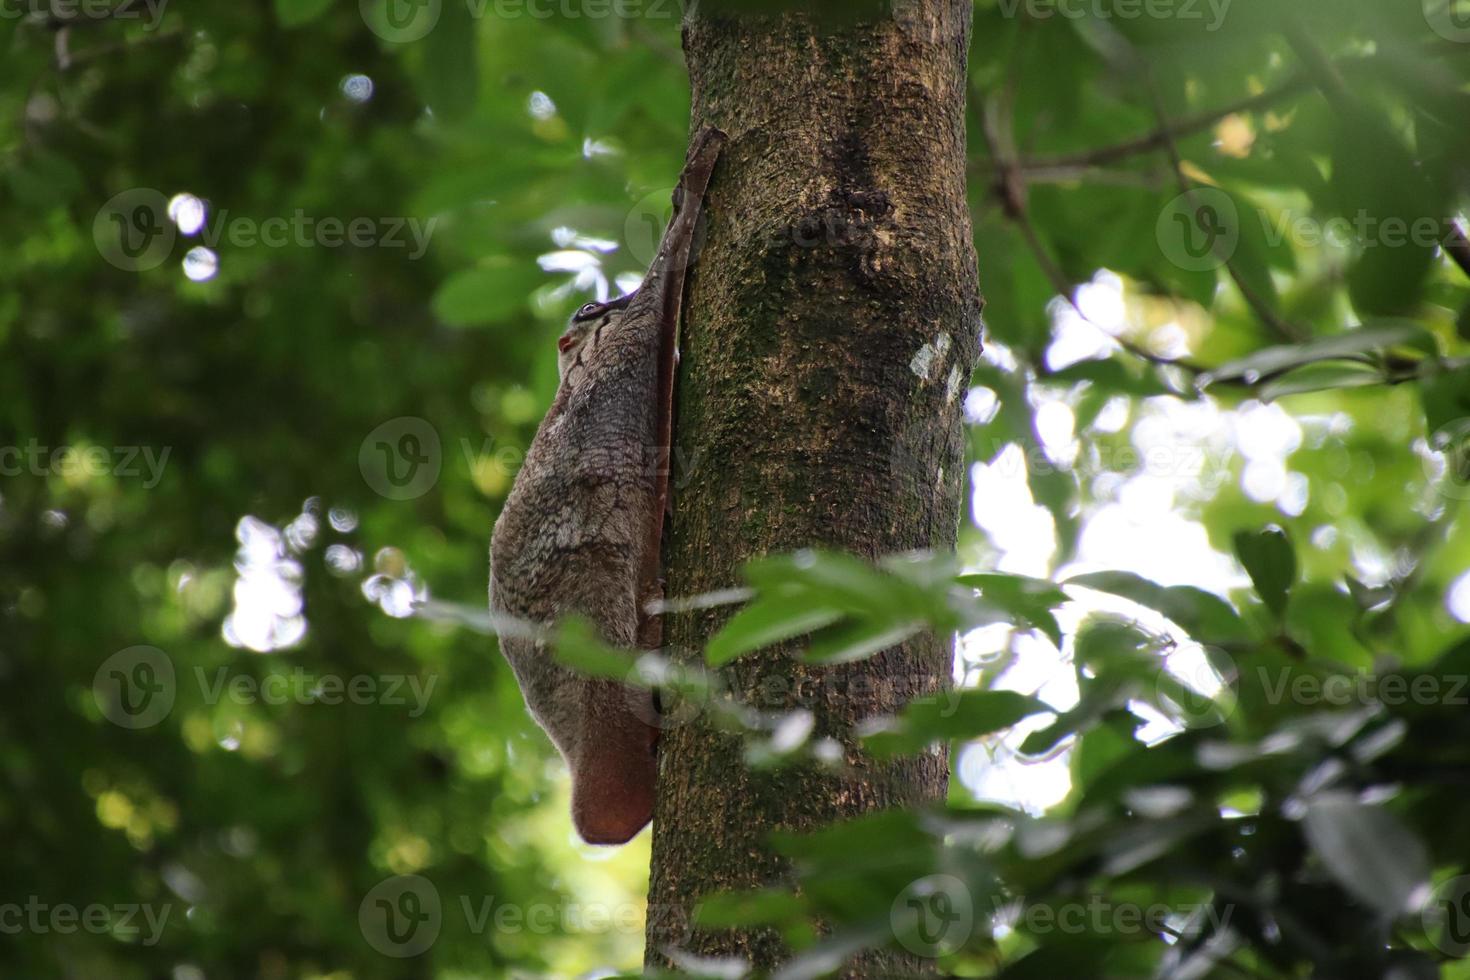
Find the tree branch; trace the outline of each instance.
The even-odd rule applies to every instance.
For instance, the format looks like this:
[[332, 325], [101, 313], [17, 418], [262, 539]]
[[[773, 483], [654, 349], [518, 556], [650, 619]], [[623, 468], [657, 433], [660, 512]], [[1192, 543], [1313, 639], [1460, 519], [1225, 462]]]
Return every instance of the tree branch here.
[[1201, 112], [1139, 137], [1112, 145], [1074, 153], [1032, 158], [1020, 161], [1019, 166], [1029, 177], [1032, 172], [1094, 167], [1116, 162], [1146, 152], [1166, 149], [1170, 140], [1177, 140], [1209, 129], [1230, 116], [1264, 109], [1310, 89], [1313, 83], [1309, 75], [1303, 71], [1276, 87], [1225, 106]]

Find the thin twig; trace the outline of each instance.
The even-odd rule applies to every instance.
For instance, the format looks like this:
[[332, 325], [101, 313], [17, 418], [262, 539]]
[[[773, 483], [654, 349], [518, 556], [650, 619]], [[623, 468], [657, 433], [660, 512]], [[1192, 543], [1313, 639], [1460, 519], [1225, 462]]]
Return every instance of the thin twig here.
[[[1036, 167], [1023, 163], [1012, 164], [1013, 172], [1022, 177], [1028, 185], [1049, 184], [1074, 184], [1083, 183], [1101, 186], [1127, 187], [1156, 191], [1167, 185], [1168, 177], [1164, 171], [1109, 170], [1098, 167], [1066, 166], [1060, 167]], [[969, 177], [989, 183], [994, 181], [995, 161], [978, 158], [970, 162], [967, 173]]]
[[1166, 149], [1169, 139], [1176, 140], [1208, 130], [1232, 115], [1259, 111], [1310, 89], [1313, 80], [1303, 71], [1276, 87], [1226, 106], [1201, 112], [1174, 122], [1166, 128], [1161, 128], [1140, 137], [1109, 146], [1073, 153], [1023, 159], [1018, 165], [1029, 177], [1033, 171], [1042, 171], [1103, 166], [1146, 152]]

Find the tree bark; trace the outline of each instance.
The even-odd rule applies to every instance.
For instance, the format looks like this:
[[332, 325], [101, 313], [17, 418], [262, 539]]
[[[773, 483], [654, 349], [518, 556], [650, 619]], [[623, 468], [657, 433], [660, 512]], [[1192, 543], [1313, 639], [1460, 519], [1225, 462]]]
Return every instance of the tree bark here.
[[[683, 42], [693, 83], [694, 125], [716, 124], [731, 136], [707, 199], [708, 237], [691, 277], [678, 394], [674, 514], [666, 545], [667, 595], [688, 596], [738, 585], [740, 564], [754, 556], [823, 546], [873, 558], [914, 549], [953, 548], [963, 488], [962, 405], [979, 345], [980, 302], [965, 185], [965, 100], [971, 0], [896, 0], [896, 10], [836, 20], [798, 12], [743, 16], [705, 1], [687, 14]], [[859, 752], [852, 727], [938, 690], [951, 677], [952, 638], [926, 636], [860, 663], [818, 669], [798, 662], [799, 643], [745, 657], [723, 673], [730, 692], [766, 712], [806, 707], [816, 715], [816, 737], [831, 736], [844, 745], [848, 771], [750, 772], [742, 762], [740, 738], [694, 722], [664, 733], [654, 829], [646, 963], [667, 967], [669, 945], [702, 956], [738, 956], [767, 969], [791, 955], [771, 930], [704, 932], [690, 927], [691, 912], [705, 894], [779, 884], [790, 871], [764, 844], [771, 830], [804, 831], [879, 809], [937, 802], [945, 795], [949, 767], [942, 751], [879, 765]], [[727, 610], [672, 616], [666, 628], [670, 647], [692, 660], [728, 615]], [[846, 976], [875, 976], [920, 972], [923, 963], [879, 952], [850, 964]]]

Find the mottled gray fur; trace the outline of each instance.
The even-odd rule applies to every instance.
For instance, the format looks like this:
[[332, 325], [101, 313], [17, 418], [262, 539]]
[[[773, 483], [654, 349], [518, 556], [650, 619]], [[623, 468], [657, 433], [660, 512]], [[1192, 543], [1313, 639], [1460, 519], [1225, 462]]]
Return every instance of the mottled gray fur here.
[[[664, 490], [659, 474], [667, 430], [667, 381], [661, 377], [661, 349], [669, 351], [703, 192], [724, 134], [708, 131], [697, 138], [675, 199], [680, 205], [641, 288], [627, 300], [580, 309], [561, 342], [561, 384], [529, 450], [492, 535], [491, 603], [492, 611], [546, 626], [571, 613], [591, 619], [607, 644], [630, 651], [638, 647], [643, 605], [658, 596], [648, 570], [657, 568]], [[503, 635], [499, 643], [514, 671], [530, 711], [566, 759], [573, 776], [573, 816], [579, 833], [591, 843], [622, 843], [646, 824], [652, 811], [658, 731], [650, 693], [612, 681], [582, 677], [557, 663], [543, 641]]]

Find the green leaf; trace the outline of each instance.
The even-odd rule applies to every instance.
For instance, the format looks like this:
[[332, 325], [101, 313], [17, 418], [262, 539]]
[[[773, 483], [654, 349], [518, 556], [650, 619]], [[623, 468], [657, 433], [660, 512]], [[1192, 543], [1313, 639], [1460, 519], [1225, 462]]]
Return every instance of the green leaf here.
[[779, 831], [772, 833], [772, 843], [778, 852], [808, 862], [838, 866], [851, 862], [857, 854], [866, 855], [881, 854], [883, 847], [899, 849], [931, 845], [934, 837], [924, 826], [919, 813], [897, 809], [891, 809], [866, 814], [846, 821], [828, 825], [809, 833]]
[[1255, 383], [1301, 366], [1321, 361], [1357, 357], [1376, 351], [1399, 347], [1410, 347], [1423, 353], [1434, 354], [1437, 350], [1433, 334], [1420, 324], [1402, 320], [1379, 320], [1343, 334], [1318, 338], [1301, 344], [1270, 347], [1224, 365], [1200, 377], [1201, 385], [1206, 386], [1220, 381], [1239, 380]]
[[1076, 576], [1063, 584], [1087, 587], [1120, 596], [1155, 610], [1180, 626], [1197, 641], [1218, 643], [1235, 642], [1250, 638], [1250, 631], [1230, 603], [1213, 594], [1191, 586], [1165, 587], [1129, 572], [1102, 572]]
[[433, 299], [433, 309], [440, 319], [453, 326], [468, 326], [499, 322], [525, 312], [527, 298], [536, 281], [527, 267], [507, 257], [496, 257], [488, 260], [479, 267], [457, 273], [449, 278], [439, 289]]
[[1234, 273], [1241, 278], [1252, 293], [1274, 309], [1279, 306], [1279, 297], [1270, 267], [1273, 257], [1277, 265], [1290, 266], [1292, 261], [1290, 248], [1283, 245], [1273, 250], [1266, 230], [1257, 218], [1259, 207], [1239, 194], [1231, 194], [1235, 202], [1239, 235], [1238, 243], [1230, 260]]
[[813, 637], [803, 659], [815, 663], [844, 663], [865, 659], [905, 642], [925, 629], [925, 623], [912, 621], [896, 624], [870, 619], [855, 619], [825, 629]]
[[85, 179], [76, 165], [64, 155], [36, 146], [14, 165], [2, 168], [12, 191], [22, 202], [39, 209], [64, 204], [84, 191]]
[[1054, 710], [1044, 702], [1030, 696], [1010, 691], [967, 690], [962, 692], [946, 691], [910, 703], [891, 727], [866, 736], [864, 742], [869, 751], [881, 757], [915, 753], [936, 740], [977, 738], [1007, 729], [1029, 716]]
[[1425, 408], [1426, 426], [1430, 435], [1441, 434], [1446, 430], [1463, 431], [1466, 420], [1470, 418], [1470, 364], [1456, 369], [1435, 372], [1427, 376], [1420, 385], [1420, 394]]
[[710, 641], [706, 649], [706, 661], [712, 666], [721, 666], [746, 653], [807, 634], [836, 622], [843, 616], [840, 610], [812, 605], [805, 595], [763, 595], [736, 613]]
[[1271, 401], [1292, 395], [1328, 390], [1368, 387], [1383, 384], [1387, 381], [1384, 372], [1372, 366], [1352, 363], [1317, 363], [1294, 369], [1258, 387], [1257, 392], [1263, 401]]
[[751, 975], [750, 964], [739, 957], [714, 957], [698, 956], [673, 947], [663, 950], [677, 971], [651, 973], [644, 971], [626, 976], [626, 980], [743, 980]]
[[597, 633], [591, 622], [581, 617], [571, 617], [559, 624], [553, 647], [556, 660], [585, 676], [623, 680], [628, 678], [634, 667], [634, 658], [630, 652], [620, 651], [606, 644]]
[[274, 6], [277, 19], [284, 26], [290, 28], [298, 27], [318, 18], [332, 6], [333, 0], [275, 0]]
[[[468, 4], [450, 1], [443, 4], [440, 22], [424, 37], [424, 59], [422, 67], [422, 87], [425, 100], [437, 115], [449, 120], [458, 120], [469, 114], [477, 102], [479, 79], [476, 47], [477, 29]], [[394, 4], [401, 0], [387, 0]]]
[[[1087, 781], [1085, 801], [1092, 805], [1117, 800], [1134, 788], [1155, 786], [1200, 778], [1200, 764], [1196, 758], [1195, 732], [1188, 732], [1153, 746], [1145, 746], [1133, 739], [1131, 734], [1125, 745], [1126, 751]], [[1096, 726], [1084, 738], [1082, 748], [1086, 750], [1086, 742], [1103, 732], [1112, 732], [1124, 719], [1131, 730], [1141, 723], [1137, 717], [1120, 711], [1106, 720], [1107, 727]]]
[[1289, 536], [1282, 528], [1272, 526], [1257, 532], [1238, 532], [1233, 539], [1235, 553], [1249, 574], [1258, 594], [1278, 619], [1283, 616], [1289, 597], [1289, 593], [1297, 578], [1297, 564], [1295, 552]]
[[747, 892], [718, 892], [702, 898], [695, 907], [693, 917], [696, 925], [709, 929], [726, 929], [765, 925], [778, 925], [790, 919], [799, 918], [807, 914], [806, 902], [787, 891], [771, 888]]
[[997, 976], [997, 980], [1054, 980], [1058, 977], [1089, 976], [1105, 958], [1116, 954], [1115, 946], [1093, 936], [1064, 936], [1053, 944], [1036, 949], [1009, 965]]
[[771, 980], [814, 980], [831, 975], [842, 968], [856, 954], [866, 949], [880, 945], [892, 934], [881, 925], [871, 924], [864, 928], [856, 930], [845, 930], [825, 938], [818, 944], [787, 961], [777, 970], [771, 974]]
[[717, 666], [758, 648], [833, 627], [814, 636], [806, 657], [813, 662], [837, 662], [861, 659], [906, 641], [930, 625], [949, 630], [962, 625], [951, 604], [954, 581], [949, 563], [932, 559], [889, 559], [881, 568], [851, 555], [810, 551], [793, 554], [763, 558], [746, 566], [745, 577], [758, 591], [756, 600], [736, 614], [711, 641], [705, 654], [708, 662]]
[[1419, 838], [1383, 807], [1364, 804], [1344, 792], [1327, 792], [1308, 800], [1303, 824], [1306, 838], [1327, 869], [1346, 889], [1370, 907], [1376, 908], [1387, 918], [1396, 918], [1417, 912], [1430, 895], [1430, 868], [1426, 850]]
[[1050, 752], [1062, 741], [1074, 735], [1083, 734], [1099, 721], [1125, 705], [1134, 695], [1136, 687], [1127, 676], [1109, 675], [1096, 678], [1084, 688], [1076, 705], [1058, 715], [1052, 724], [1027, 736], [1019, 749], [1024, 755], [1041, 756]]
[[999, 574], [977, 574], [962, 576], [956, 580], [961, 585], [980, 590], [981, 606], [994, 606], [1006, 613], [1010, 620], [1024, 624], [1045, 634], [1057, 646], [1061, 645], [1061, 631], [1053, 611], [1068, 601], [1066, 593], [1054, 583], [1024, 576]]
[[[794, 554], [764, 558], [748, 564], [744, 572], [748, 582], [761, 591], [803, 591], [816, 603], [858, 614], [872, 615], [884, 611], [907, 616], [913, 613], [916, 604], [929, 605], [925, 591], [902, 577], [888, 572], [852, 555], [817, 551], [801, 551]], [[941, 607], [948, 582], [938, 584]]]
[[[1338, 212], [1354, 222], [1359, 256], [1349, 274], [1349, 292], [1355, 308], [1369, 314], [1401, 313], [1415, 309], [1425, 280], [1434, 263], [1438, 240], [1444, 233], [1442, 220], [1447, 211], [1447, 196], [1431, 177], [1438, 165], [1424, 159], [1405, 144], [1399, 129], [1385, 113], [1366, 99], [1353, 99], [1341, 105], [1332, 134], [1332, 187]], [[1427, 223], [1428, 231], [1417, 230]]]

